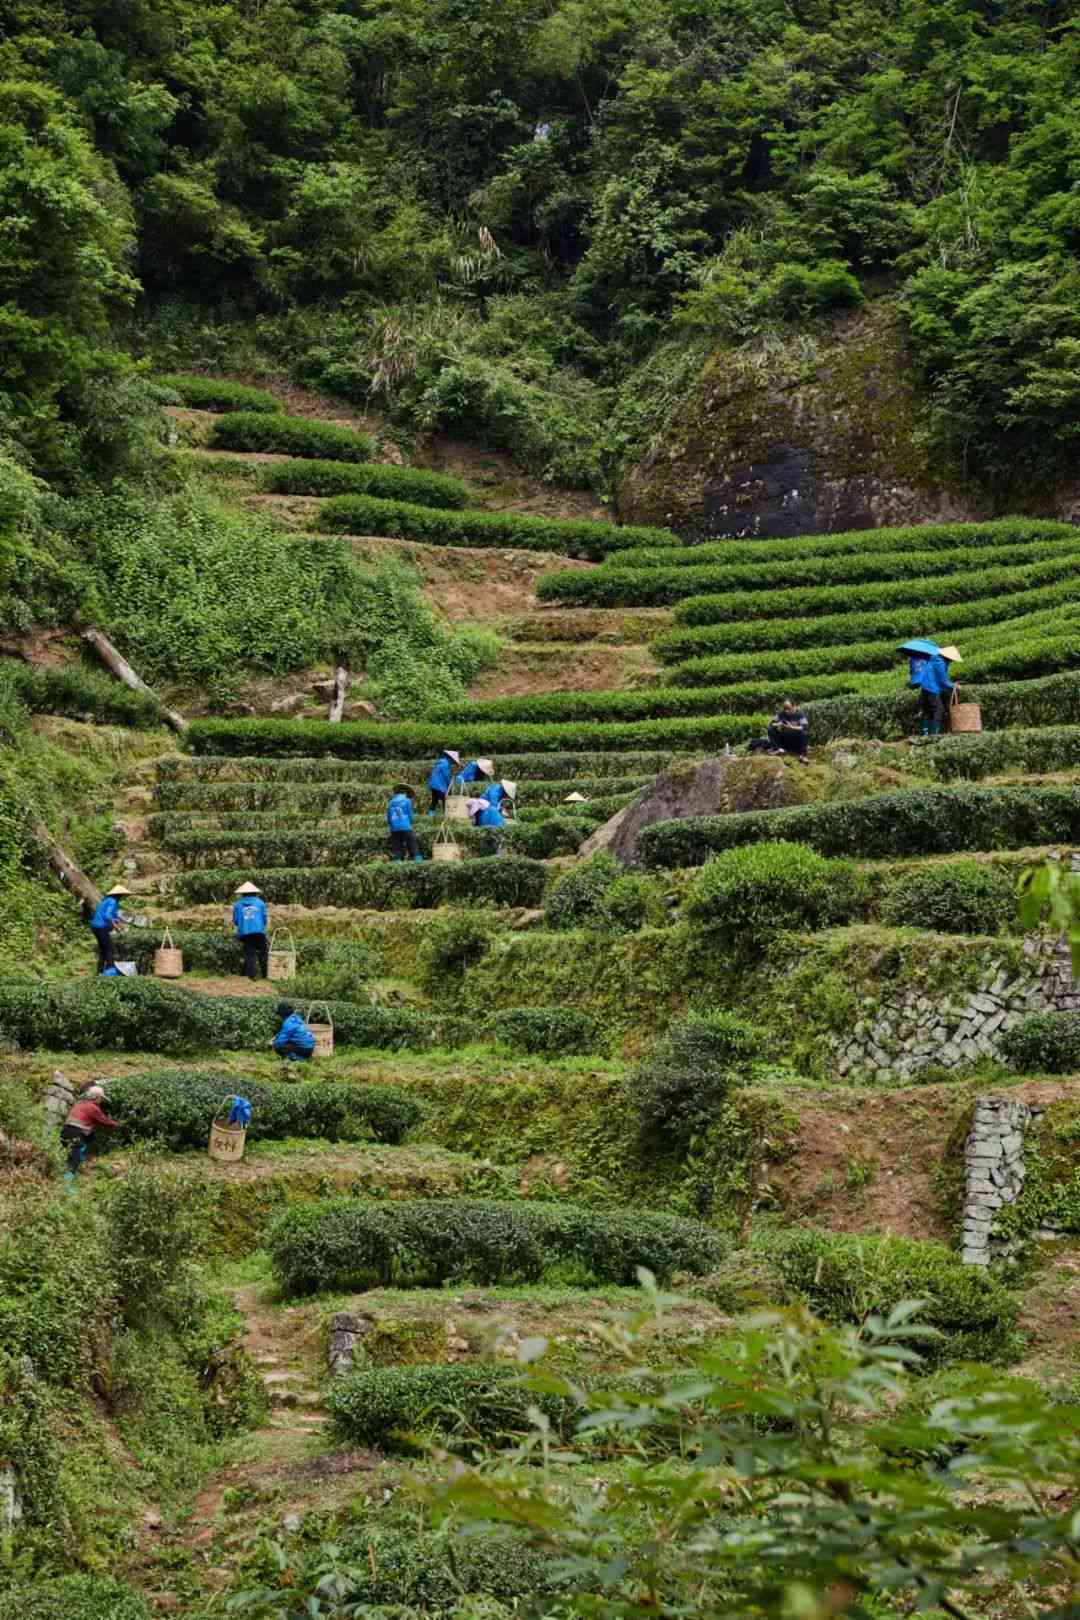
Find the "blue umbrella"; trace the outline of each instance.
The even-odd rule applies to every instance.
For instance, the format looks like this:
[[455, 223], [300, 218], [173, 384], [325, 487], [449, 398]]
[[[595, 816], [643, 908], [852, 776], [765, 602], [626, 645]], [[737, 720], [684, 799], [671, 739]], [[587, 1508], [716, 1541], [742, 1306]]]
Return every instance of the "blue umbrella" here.
[[932, 641], [923, 639], [913, 639], [897, 647], [896, 651], [912, 654], [924, 654], [931, 657], [940, 651], [938, 644]]

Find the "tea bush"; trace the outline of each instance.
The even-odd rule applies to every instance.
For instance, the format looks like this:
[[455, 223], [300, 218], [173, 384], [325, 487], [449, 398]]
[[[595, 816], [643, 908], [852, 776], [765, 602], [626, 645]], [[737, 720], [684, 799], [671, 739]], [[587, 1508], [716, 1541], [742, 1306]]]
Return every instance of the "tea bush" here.
[[179, 872], [172, 882], [176, 894], [187, 904], [211, 903], [232, 894], [241, 882], [251, 879], [262, 889], [271, 903], [390, 910], [402, 908], [432, 909], [461, 900], [492, 905], [533, 907], [539, 905], [547, 879], [547, 870], [540, 862], [506, 854], [495, 859], [466, 860], [455, 863], [372, 862], [352, 870], [335, 867], [284, 868], [252, 871], [246, 868]]
[[639, 690], [541, 693], [517, 697], [471, 700], [463, 704], [440, 705], [427, 716], [447, 724], [489, 721], [494, 723], [537, 722], [561, 722], [611, 719], [625, 721], [666, 717], [682, 717], [744, 711], [760, 714], [769, 708], [775, 710], [788, 695], [802, 700], [855, 690], [866, 677], [853, 673], [840, 675], [749, 681], [728, 686], [648, 686]]
[[529, 1430], [529, 1408], [539, 1407], [557, 1432], [569, 1432], [575, 1408], [564, 1398], [527, 1388], [515, 1368], [488, 1366], [411, 1366], [354, 1371], [332, 1382], [324, 1403], [339, 1438], [352, 1444], [376, 1446], [387, 1451], [415, 1450], [418, 1436], [434, 1430], [441, 1438], [481, 1436], [492, 1439]]
[[211, 448], [245, 451], [279, 453], [302, 458], [363, 462], [370, 461], [375, 447], [371, 436], [346, 427], [321, 420], [243, 411], [226, 413], [214, 422], [209, 442]]
[[270, 392], [224, 379], [182, 374], [169, 374], [156, 377], [155, 383], [179, 397], [183, 405], [191, 408], [217, 412], [276, 413], [283, 411], [280, 400]]
[[715, 1120], [734, 1086], [747, 1077], [750, 1065], [764, 1054], [767, 1047], [767, 1034], [756, 1026], [724, 1010], [707, 1013], [691, 1013], [673, 1022], [665, 1035], [627, 1079], [627, 1094], [642, 1126], [685, 1145], [691, 1137]]
[[486, 1284], [537, 1281], [552, 1268], [571, 1265], [590, 1281], [633, 1284], [639, 1266], [646, 1266], [662, 1281], [681, 1271], [706, 1273], [721, 1251], [721, 1242], [705, 1224], [672, 1216], [582, 1209], [571, 1205], [460, 1199], [405, 1201], [383, 1205], [340, 1199], [294, 1207], [275, 1220], [266, 1238], [275, 1275], [286, 1292], [297, 1294], [323, 1290], [354, 1291], [376, 1286], [439, 1287], [450, 1281]]
[[0, 1620], [151, 1620], [151, 1612], [141, 1595], [129, 1586], [107, 1577], [84, 1575], [72, 1575], [24, 1584], [18, 1582], [0, 1593]]
[[423, 1116], [419, 1103], [396, 1087], [321, 1081], [267, 1082], [210, 1070], [177, 1070], [119, 1077], [110, 1082], [107, 1111], [121, 1123], [115, 1139], [120, 1143], [142, 1140], [158, 1141], [169, 1150], [205, 1149], [213, 1119], [228, 1112], [226, 1100], [238, 1091], [251, 1102], [253, 1111], [247, 1139], [251, 1142], [290, 1138], [318, 1138], [334, 1141], [377, 1141], [398, 1144]]
[[[425, 779], [431, 763], [355, 765], [356, 780], [349, 779], [350, 763], [312, 761], [311, 780], [290, 780], [288, 770], [304, 771], [304, 762], [277, 761], [282, 773], [245, 781], [163, 780], [155, 788], [155, 802], [168, 809], [153, 813], [147, 822], [148, 833], [155, 838], [170, 828], [186, 830], [180, 811], [189, 813], [189, 828], [194, 830], [193, 814], [222, 826], [259, 826], [259, 814], [280, 813], [303, 819], [302, 825], [316, 824], [325, 817], [383, 814], [394, 781], [411, 777], [418, 783]], [[562, 814], [584, 814], [616, 797], [624, 800], [651, 779], [645, 775], [575, 775], [551, 780], [535, 778], [529, 765], [529, 780], [523, 785], [521, 814], [530, 817], [535, 808], [558, 808]], [[567, 794], [577, 791], [587, 796], [587, 804], [565, 805]], [[323, 780], [319, 767], [341, 774]], [[520, 759], [502, 769], [520, 768]], [[364, 780], [365, 773], [380, 778], [372, 782]]]
[[956, 1254], [940, 1243], [897, 1237], [860, 1236], [795, 1229], [776, 1240], [775, 1259], [784, 1280], [828, 1320], [861, 1322], [871, 1314], [885, 1316], [903, 1300], [922, 1300], [919, 1319], [941, 1336], [914, 1346], [929, 1367], [957, 1361], [1007, 1362], [1016, 1358], [1022, 1346], [1016, 1331], [1018, 1302], [998, 1279], [979, 1267], [964, 1265]]
[[354, 493], [431, 508], [456, 510], [466, 507], [470, 497], [468, 486], [456, 478], [415, 468], [373, 463], [294, 459], [289, 462], [267, 465], [259, 473], [259, 487], [268, 492], [326, 497]]
[[879, 919], [890, 926], [930, 929], [943, 934], [995, 934], [1017, 930], [1017, 900], [1015, 880], [1001, 870], [975, 861], [926, 864], [896, 877], [885, 891], [878, 907]]
[[[406, 759], [374, 753], [371, 757], [344, 758], [284, 752], [281, 757], [245, 754], [239, 749], [219, 755], [202, 745], [191, 756], [169, 755], [157, 761], [158, 793], [233, 789], [235, 784], [302, 785], [333, 783], [377, 784], [384, 787], [397, 779], [425, 781], [433, 760], [432, 745], [436, 751], [446, 743], [429, 744], [426, 739], [419, 754]], [[661, 751], [604, 750], [513, 753], [500, 752], [497, 766], [517, 781], [524, 773], [536, 773], [540, 781], [565, 780], [568, 791], [577, 785], [581, 772], [606, 782], [631, 776], [648, 777], [667, 767], [679, 755], [672, 749]]]
[[587, 926], [594, 922], [604, 895], [624, 873], [623, 865], [607, 851], [600, 851], [571, 867], [555, 880], [545, 902], [545, 924], [551, 929], [565, 929]]
[[[266, 1048], [277, 1029], [276, 996], [242, 998], [192, 993], [158, 982], [129, 979], [0, 984], [0, 1037], [25, 1050], [140, 1051], [167, 1055], [221, 1049]], [[338, 1043], [383, 1048], [424, 1047], [437, 1038], [437, 1025], [430, 1015], [410, 1010], [330, 1002]]]
[[1002, 1056], [1011, 1067], [1022, 1073], [1072, 1074], [1080, 1070], [1080, 1014], [1074, 1011], [1036, 1013], [1003, 1032], [999, 1043]]
[[19, 1189], [17, 1205], [8, 1204], [0, 1238], [0, 1351], [12, 1360], [28, 1356], [39, 1378], [58, 1388], [87, 1389], [99, 1349], [116, 1306], [116, 1288], [105, 1247], [103, 1230], [69, 1199], [56, 1200], [49, 1189], [23, 1187]]
[[[234, 833], [216, 828], [189, 832], [167, 832], [160, 840], [160, 847], [177, 857], [181, 868], [193, 870], [204, 867], [237, 866], [246, 862], [263, 868], [317, 865], [328, 867], [351, 866], [359, 862], [386, 860], [390, 850], [385, 818], [375, 817], [369, 824], [354, 828], [329, 827], [321, 830], [307, 823], [302, 829], [248, 830]], [[480, 857], [506, 850], [527, 858], [545, 859], [555, 855], [573, 854], [593, 829], [594, 820], [553, 813], [536, 820], [516, 821], [503, 828], [476, 827], [464, 822], [453, 824], [454, 839], [472, 856]], [[418, 821], [416, 831], [420, 851], [430, 860], [435, 832], [434, 822]]]
[[944, 736], [926, 751], [922, 761], [928, 771], [945, 780], [967, 779], [973, 780], [1007, 771], [1027, 771], [1047, 773], [1075, 767], [1080, 757], [1080, 726], [1064, 726], [1030, 729], [1017, 729], [970, 735]]
[[502, 926], [498, 914], [471, 908], [464, 911], [447, 912], [434, 917], [425, 932], [418, 951], [419, 978], [422, 988], [431, 996], [455, 996], [466, 970], [478, 962]]
[[160, 724], [160, 706], [152, 696], [126, 688], [112, 677], [78, 664], [52, 666], [27, 664], [5, 660], [0, 666], [0, 681], [30, 712], [69, 716], [78, 719], [91, 719], [102, 724], [151, 728]]
[[1080, 789], [1048, 787], [978, 788], [965, 785], [949, 788], [925, 788], [882, 794], [860, 802], [826, 803], [725, 816], [697, 817], [653, 824], [642, 831], [638, 844], [640, 858], [651, 867], [700, 866], [713, 852], [776, 839], [799, 842], [827, 856], [856, 855], [865, 859], [989, 849], [1013, 848], [1070, 841], [1080, 837]]
[[554, 1057], [598, 1052], [605, 1046], [598, 1022], [589, 1015], [573, 1009], [557, 1007], [523, 1007], [509, 1009], [495, 1015], [490, 1022], [491, 1034], [496, 1041], [520, 1052]]
[[668, 920], [668, 912], [662, 888], [654, 878], [638, 873], [626, 873], [616, 878], [602, 893], [593, 911], [593, 924], [603, 931], [615, 933], [633, 933], [645, 927], [660, 927]]
[[694, 881], [685, 904], [686, 919], [706, 932], [724, 950], [755, 953], [763, 952], [783, 929], [799, 929], [811, 931], [853, 915], [858, 907], [863, 887], [851, 862], [828, 859], [803, 845], [780, 839], [724, 851], [708, 860]]

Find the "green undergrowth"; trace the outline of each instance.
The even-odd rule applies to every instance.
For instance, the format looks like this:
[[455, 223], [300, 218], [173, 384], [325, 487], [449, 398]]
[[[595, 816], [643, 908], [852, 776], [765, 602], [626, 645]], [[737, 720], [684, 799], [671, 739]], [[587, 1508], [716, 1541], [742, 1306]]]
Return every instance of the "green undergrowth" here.
[[1016, 1201], [1000, 1211], [994, 1231], [1001, 1237], [1032, 1239], [1043, 1229], [1066, 1234], [1080, 1233], [1080, 1104], [1072, 1097], [1051, 1102], [1044, 1113], [1026, 1129], [1024, 1137], [1024, 1185]]

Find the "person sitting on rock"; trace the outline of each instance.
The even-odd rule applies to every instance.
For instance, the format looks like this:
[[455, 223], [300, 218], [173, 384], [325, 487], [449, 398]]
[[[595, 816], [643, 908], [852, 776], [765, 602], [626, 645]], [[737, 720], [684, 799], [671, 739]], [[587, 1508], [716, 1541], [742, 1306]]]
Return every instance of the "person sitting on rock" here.
[[805, 712], [797, 708], [793, 700], [787, 698], [768, 727], [768, 737], [773, 755], [793, 754], [803, 766], [807, 763], [809, 721]]
[[278, 1033], [270, 1044], [278, 1055], [289, 1061], [304, 1061], [310, 1059], [315, 1049], [315, 1039], [304, 1019], [291, 1004], [283, 1001], [278, 1003], [276, 1011], [281, 1023]]

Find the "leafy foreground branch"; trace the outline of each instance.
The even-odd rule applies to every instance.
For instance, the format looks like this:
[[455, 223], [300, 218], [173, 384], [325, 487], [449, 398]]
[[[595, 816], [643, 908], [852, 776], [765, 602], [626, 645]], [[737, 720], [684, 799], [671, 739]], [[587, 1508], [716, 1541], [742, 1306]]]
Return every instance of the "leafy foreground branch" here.
[[[433, 1495], [432, 1513], [464, 1555], [477, 1543], [538, 1550], [552, 1579], [539, 1612], [616, 1620], [638, 1615], [719, 1616], [734, 1620], [878, 1620], [914, 1613], [974, 1620], [1022, 1613], [1048, 1620], [1080, 1617], [1080, 1526], [1072, 1499], [1080, 1465], [1080, 1408], [1060, 1404], [1034, 1384], [971, 1367], [942, 1382], [918, 1378], [919, 1303], [908, 1302], [857, 1329], [829, 1330], [804, 1313], [761, 1316], [686, 1367], [659, 1372], [644, 1353], [658, 1323], [652, 1317], [611, 1335], [626, 1361], [625, 1375], [611, 1389], [583, 1391], [542, 1366], [529, 1381], [537, 1396], [533, 1433], [512, 1452], [469, 1436], [468, 1458]], [[345, 1538], [301, 1560], [300, 1550], [280, 1548], [280, 1580], [231, 1597], [229, 1611], [272, 1620], [314, 1615], [336, 1620], [361, 1613], [371, 1580], [362, 1546]], [[580, 1409], [569, 1450], [537, 1408], [559, 1395]], [[472, 1612], [467, 1582], [454, 1595], [455, 1612]]]

